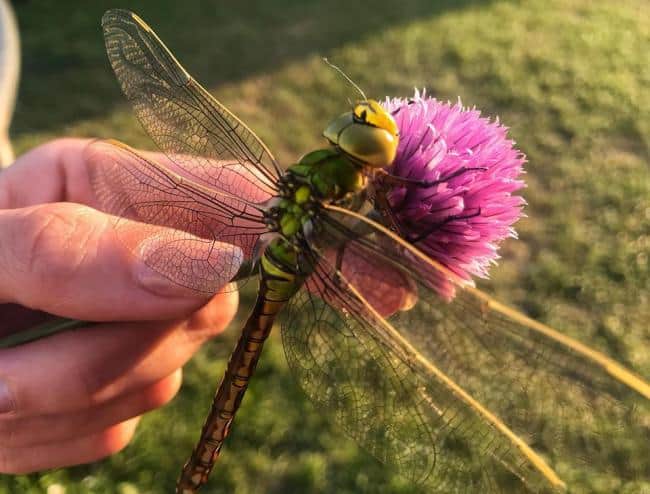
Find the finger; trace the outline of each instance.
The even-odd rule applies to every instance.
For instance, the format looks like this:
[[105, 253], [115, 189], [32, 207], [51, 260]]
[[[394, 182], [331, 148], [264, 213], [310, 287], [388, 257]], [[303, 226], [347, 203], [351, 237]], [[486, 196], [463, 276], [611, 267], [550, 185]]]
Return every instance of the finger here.
[[65, 441], [75, 437], [84, 436], [100, 432], [113, 425], [160, 407], [167, 403], [178, 393], [182, 380], [182, 369], [177, 369], [174, 373], [152, 384], [117, 397], [97, 406], [76, 412], [36, 416], [21, 419], [0, 417], [0, 443], [4, 449], [12, 449]]
[[[158, 227], [124, 220], [122, 230], [124, 234], [118, 240], [113, 224], [113, 218], [85, 206], [69, 203], [53, 203], [31, 207], [0, 211], [0, 237], [3, 241], [0, 251], [0, 301], [11, 302], [63, 316], [86, 320], [124, 320], [167, 319], [191, 312], [206, 301], [206, 295], [183, 287], [152, 270], [146, 263], [147, 257], [159, 256], [158, 263], [168, 262], [179, 272], [194, 272], [194, 258], [180, 255], [171, 260], [167, 253], [155, 250], [156, 244], [152, 239], [174, 235], [173, 231]], [[192, 244], [193, 255], [207, 265], [220, 267], [210, 270], [211, 288], [216, 291], [234, 276], [242, 260], [240, 248], [227, 244], [206, 242], [203, 238]], [[144, 250], [143, 256], [133, 256], [130, 251]], [[185, 233], [185, 242], [191, 242], [191, 236]], [[143, 238], [143, 231], [147, 232], [148, 238]]]
[[94, 201], [94, 195], [90, 184], [88, 172], [85, 162], [83, 152], [91, 140], [83, 139], [66, 138], [52, 141], [37, 147], [22, 155], [7, 169], [0, 173], [0, 209], [19, 208], [44, 203], [66, 201], [92, 205]]
[[[417, 290], [412, 281], [399, 270], [386, 263], [379, 265], [371, 259], [364, 258], [361, 254], [349, 249], [345, 249], [340, 269], [348, 282], [357, 289], [365, 299], [380, 315], [387, 317], [397, 312], [411, 309], [417, 300]], [[325, 259], [329, 264], [331, 269], [339, 263], [337, 259], [338, 253], [332, 249], [325, 252]], [[313, 289], [322, 289], [316, 276], [312, 276], [313, 282], [307, 283], [307, 286]], [[335, 306], [341, 305], [336, 296], [330, 297], [325, 293], [329, 303]]]
[[236, 312], [237, 302], [236, 292], [218, 294], [211, 302], [184, 321], [108, 324], [58, 334], [48, 338], [17, 347], [0, 351], [0, 394], [5, 388], [6, 400], [5, 413], [17, 418], [84, 410], [108, 402], [116, 397], [160, 380], [182, 366], [204, 341], [225, 329]]
[[22, 448], [6, 448], [0, 444], [0, 473], [17, 475], [54, 468], [90, 463], [119, 452], [131, 441], [140, 418], [137, 417], [110, 427], [100, 432], [74, 438], [60, 442]]

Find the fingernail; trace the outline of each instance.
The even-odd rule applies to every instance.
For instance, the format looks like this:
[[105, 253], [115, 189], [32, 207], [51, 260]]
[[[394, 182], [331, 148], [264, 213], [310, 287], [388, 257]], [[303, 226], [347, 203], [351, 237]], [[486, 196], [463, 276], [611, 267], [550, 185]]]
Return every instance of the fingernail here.
[[143, 263], [139, 263], [135, 269], [135, 276], [139, 283], [147, 290], [157, 295], [165, 297], [199, 298], [208, 295], [203, 295], [196, 291], [181, 285], [164, 276]]
[[152, 237], [141, 242], [138, 247], [140, 262], [136, 263], [135, 274], [138, 281], [148, 290], [158, 295], [169, 297], [208, 298], [229, 282], [237, 272], [243, 260], [243, 254], [240, 248], [227, 244], [214, 243], [201, 239], [190, 239], [187, 235], [175, 247], [169, 237]]
[[174, 277], [182, 279], [184, 271], [188, 270], [188, 266], [179, 266], [178, 257], [182, 258], [182, 253], [177, 253], [176, 257], [170, 252], [169, 241], [162, 233], [145, 239], [139, 244], [137, 249], [139, 260], [133, 266], [135, 277], [142, 287], [158, 296], [167, 297], [195, 298], [200, 295], [195, 291], [174, 281]]
[[14, 410], [14, 402], [12, 396], [8, 387], [3, 381], [0, 381], [0, 413], [8, 413]]

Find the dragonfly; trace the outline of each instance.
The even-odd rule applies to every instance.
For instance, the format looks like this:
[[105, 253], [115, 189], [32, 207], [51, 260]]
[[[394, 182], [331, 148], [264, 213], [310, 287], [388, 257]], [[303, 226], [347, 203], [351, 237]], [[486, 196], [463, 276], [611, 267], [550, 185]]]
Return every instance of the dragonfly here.
[[[208, 295], [221, 290], [225, 279], [258, 279], [256, 301], [233, 351], [197, 443], [177, 482], [177, 494], [192, 494], [204, 485], [223, 447], [272, 327], [278, 321], [289, 369], [308, 397], [364, 449], [414, 484], [433, 492], [556, 492], [566, 486], [549, 459], [573, 458], [576, 445], [581, 445], [585, 461], [608, 463], [598, 455], [604, 442], [647, 433], [650, 385], [638, 374], [604, 354], [501, 303], [459, 277], [404, 238], [386, 210], [386, 188], [370, 186], [377, 177], [391, 178], [387, 171], [395, 156], [400, 134], [394, 118], [379, 102], [364, 97], [324, 128], [328, 144], [283, 169], [255, 133], [190, 76], [151, 28], [134, 13], [110, 9], [101, 20], [108, 57], [121, 87], [143, 126], [163, 153], [157, 155], [138, 152], [117, 141], [96, 141], [86, 151], [100, 207], [116, 217], [115, 229], [127, 245], [133, 246], [132, 219], [140, 222], [138, 247], [132, 249], [149, 267], [179, 285]], [[440, 285], [452, 285], [455, 295], [452, 299], [440, 296]], [[647, 448], [636, 458], [650, 458]]]

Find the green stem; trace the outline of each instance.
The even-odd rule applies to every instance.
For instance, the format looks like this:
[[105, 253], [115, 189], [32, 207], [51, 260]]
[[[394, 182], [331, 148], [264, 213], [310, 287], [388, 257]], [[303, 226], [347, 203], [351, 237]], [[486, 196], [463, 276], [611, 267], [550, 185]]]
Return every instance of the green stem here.
[[96, 323], [61, 317], [52, 316], [52, 318], [43, 323], [0, 339], [0, 348], [7, 348], [20, 345], [58, 333], [62, 331], [84, 327], [96, 324]]

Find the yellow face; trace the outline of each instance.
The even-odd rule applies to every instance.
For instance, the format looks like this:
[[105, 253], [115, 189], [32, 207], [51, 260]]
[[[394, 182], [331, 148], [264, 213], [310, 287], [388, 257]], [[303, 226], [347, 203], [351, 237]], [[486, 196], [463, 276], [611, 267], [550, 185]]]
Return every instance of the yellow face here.
[[351, 112], [347, 112], [334, 119], [325, 130], [323, 135], [343, 152], [365, 165], [375, 168], [383, 168], [391, 165], [395, 157], [399, 140], [398, 126], [392, 116], [376, 100], [368, 100], [358, 103]]

